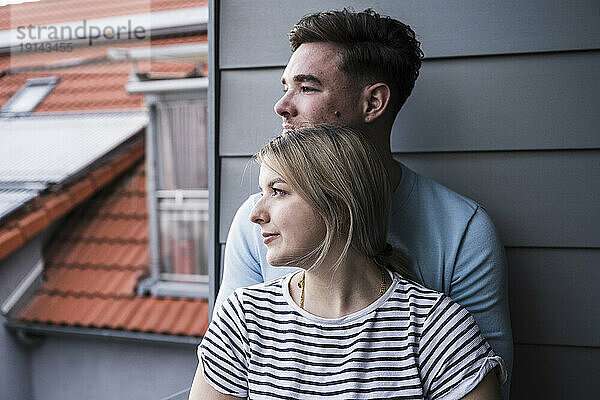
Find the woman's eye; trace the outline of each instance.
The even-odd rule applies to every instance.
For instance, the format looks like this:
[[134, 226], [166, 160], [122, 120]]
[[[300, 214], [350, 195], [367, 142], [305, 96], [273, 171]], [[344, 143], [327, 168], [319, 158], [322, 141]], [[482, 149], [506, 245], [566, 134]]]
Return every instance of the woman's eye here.
[[285, 194], [285, 191], [281, 190], [282, 189], [272, 188], [273, 192], [273, 196], [280, 196]]

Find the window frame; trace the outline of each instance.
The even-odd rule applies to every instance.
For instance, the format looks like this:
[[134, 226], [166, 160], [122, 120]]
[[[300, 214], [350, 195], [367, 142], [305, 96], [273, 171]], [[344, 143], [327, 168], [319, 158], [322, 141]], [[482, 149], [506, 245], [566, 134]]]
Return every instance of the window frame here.
[[[29, 116], [50, 93], [61, 79], [55, 76], [51, 77], [33, 78], [26, 79], [27, 80], [4, 105], [0, 111], [0, 115], [11, 117]], [[13, 105], [18, 102], [21, 97], [25, 95], [29, 88], [35, 87], [42, 86], [46, 87], [46, 92], [36, 100], [28, 111], [12, 111], [10, 110]]]
[[[208, 207], [206, 211], [210, 220], [209, 190], [161, 190], [157, 188], [158, 182], [158, 143], [157, 104], [178, 101], [198, 101], [208, 108], [207, 94], [208, 84], [200, 88], [178, 90], [181, 86], [175, 81], [174, 89], [170, 91], [162, 90], [158, 93], [145, 93], [145, 97], [149, 110], [149, 121], [146, 131], [146, 149], [147, 181], [146, 185], [148, 208], [150, 260], [151, 276], [140, 281], [138, 285], [138, 293], [159, 296], [196, 298], [209, 298], [210, 292], [210, 259], [207, 265], [207, 275], [197, 275], [201, 278], [196, 282], [169, 281], [161, 270], [160, 238], [160, 214], [159, 205], [160, 199], [171, 198], [175, 196], [186, 196], [186, 192], [194, 197], [201, 192], [207, 200]], [[210, 226], [207, 247], [210, 258]], [[205, 122], [208, 130], [208, 111]], [[170, 196], [168, 192], [174, 192], [174, 196]], [[175, 80], [182, 81], [187, 79]]]

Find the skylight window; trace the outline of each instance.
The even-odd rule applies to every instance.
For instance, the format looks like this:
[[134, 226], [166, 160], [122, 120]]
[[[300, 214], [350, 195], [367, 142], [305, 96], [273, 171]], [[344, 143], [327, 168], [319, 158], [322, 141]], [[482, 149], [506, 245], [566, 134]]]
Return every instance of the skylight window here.
[[27, 81], [2, 108], [2, 113], [15, 114], [17, 115], [30, 113], [39, 105], [55, 86], [59, 79], [56, 77], [49, 77], [47, 78], [38, 78], [28, 79]]

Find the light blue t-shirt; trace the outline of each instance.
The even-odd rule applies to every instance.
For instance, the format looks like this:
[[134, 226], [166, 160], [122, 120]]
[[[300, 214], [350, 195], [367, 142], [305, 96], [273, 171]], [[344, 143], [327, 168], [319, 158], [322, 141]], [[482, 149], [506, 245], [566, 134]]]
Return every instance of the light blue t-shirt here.
[[[502, 357], [509, 372], [509, 378], [502, 388], [506, 399], [512, 370], [513, 346], [509, 312], [507, 281], [507, 266], [503, 247], [491, 220], [483, 208], [473, 201], [456, 193], [432, 180], [422, 176], [402, 165], [402, 179], [393, 195], [388, 236], [388, 242], [404, 251], [409, 256], [411, 272], [424, 286], [445, 294], [464, 307], [473, 315], [483, 335], [496, 353]], [[249, 221], [250, 212], [261, 195], [256, 194], [249, 197], [238, 210], [231, 225], [226, 245], [222, 283], [215, 305], [215, 310], [236, 288], [248, 286], [278, 278], [297, 269], [286, 267], [272, 267], [266, 260], [267, 249], [262, 240], [260, 226]]]

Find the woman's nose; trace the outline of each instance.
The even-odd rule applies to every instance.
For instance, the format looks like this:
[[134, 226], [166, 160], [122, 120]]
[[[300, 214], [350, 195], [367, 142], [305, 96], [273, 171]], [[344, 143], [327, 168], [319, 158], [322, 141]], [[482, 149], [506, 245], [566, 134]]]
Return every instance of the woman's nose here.
[[261, 198], [255, 205], [251, 211], [249, 218], [250, 218], [250, 221], [259, 225], [263, 223], [268, 222], [268, 214], [264, 206], [263, 198]]

